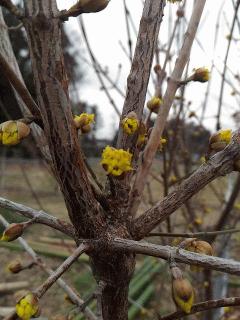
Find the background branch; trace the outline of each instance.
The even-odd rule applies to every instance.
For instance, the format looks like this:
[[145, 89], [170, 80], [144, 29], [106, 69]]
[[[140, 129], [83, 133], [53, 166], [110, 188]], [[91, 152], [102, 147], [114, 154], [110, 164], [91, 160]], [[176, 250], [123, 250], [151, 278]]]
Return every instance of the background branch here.
[[214, 155], [209, 161], [198, 168], [190, 177], [185, 180], [173, 191], [154, 206], [132, 222], [132, 234], [135, 239], [140, 239], [147, 235], [151, 231], [161, 222], [163, 221], [200, 190], [210, 182], [218, 177], [225, 175], [233, 171], [234, 159], [240, 157], [240, 151], [239, 144], [240, 138], [238, 131], [234, 136], [235, 138], [224, 150]]

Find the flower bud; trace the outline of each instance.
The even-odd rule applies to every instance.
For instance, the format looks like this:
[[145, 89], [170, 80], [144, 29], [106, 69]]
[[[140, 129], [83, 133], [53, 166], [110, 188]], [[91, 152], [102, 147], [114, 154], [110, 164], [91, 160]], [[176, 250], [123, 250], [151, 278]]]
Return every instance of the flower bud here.
[[89, 13], [98, 12], [106, 8], [109, 2], [109, 0], [79, 0], [77, 3], [68, 10], [68, 14], [72, 16], [77, 16], [80, 14], [85, 13]]
[[177, 306], [186, 313], [188, 314], [191, 312], [191, 308], [193, 304], [194, 300], [194, 292], [191, 284], [187, 279], [181, 278], [177, 278], [179, 279], [173, 279], [172, 286], [172, 290], [173, 298]]
[[160, 151], [162, 151], [164, 146], [167, 142], [167, 139], [161, 137], [160, 139], [159, 150]]
[[162, 99], [159, 97], [154, 96], [154, 97], [150, 99], [147, 103], [147, 107], [151, 112], [158, 113], [160, 106], [162, 103]]
[[4, 231], [1, 238], [0, 239], [2, 241], [10, 242], [15, 240], [23, 234], [23, 232], [25, 224], [23, 223], [11, 223], [13, 224], [9, 224], [9, 225]]
[[194, 70], [194, 74], [191, 76], [191, 80], [193, 81], [202, 82], [202, 83], [207, 82], [210, 78], [210, 74], [209, 69], [201, 67], [203, 68], [199, 68]]
[[40, 308], [38, 303], [38, 299], [36, 295], [31, 292], [30, 292], [27, 294], [19, 300], [16, 306], [16, 312], [20, 319], [27, 320], [28, 320], [33, 317], [38, 317], [40, 314]]
[[[211, 245], [207, 242], [206, 241], [193, 239], [185, 248], [186, 250], [197, 253], [202, 254], [208, 255], [212, 256], [213, 254], [213, 250]], [[190, 266], [191, 271], [200, 271], [203, 269], [200, 267], [194, 266]]]
[[7, 270], [12, 273], [16, 274], [23, 270], [24, 268], [24, 266], [23, 266], [21, 261], [19, 260], [15, 260], [11, 262], [10, 262], [7, 267]]
[[225, 129], [227, 130], [220, 130], [215, 133], [210, 137], [209, 142], [210, 149], [217, 152], [222, 150], [230, 143], [232, 135], [232, 131], [229, 129]]
[[135, 112], [129, 112], [126, 117], [121, 121], [121, 125], [123, 129], [123, 130], [126, 134], [131, 135], [135, 133], [138, 130], [139, 126], [139, 121]]
[[14, 145], [18, 144], [21, 140], [28, 136], [30, 132], [30, 127], [26, 124], [20, 121], [10, 120], [0, 124], [0, 142], [4, 145]]
[[78, 116], [74, 116], [74, 123], [77, 129], [80, 129], [82, 133], [87, 133], [91, 131], [91, 125], [94, 121], [94, 119], [95, 115], [93, 114], [83, 113]]

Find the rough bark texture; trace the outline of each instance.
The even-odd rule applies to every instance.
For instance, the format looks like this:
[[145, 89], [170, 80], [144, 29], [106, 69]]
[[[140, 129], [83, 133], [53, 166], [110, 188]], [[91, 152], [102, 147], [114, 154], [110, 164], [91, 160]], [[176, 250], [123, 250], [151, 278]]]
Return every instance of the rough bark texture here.
[[87, 175], [77, 136], [77, 132], [73, 124], [73, 119], [68, 94], [68, 82], [64, 67], [61, 39], [61, 27], [58, 19], [54, 18], [58, 13], [55, 1], [49, 1], [47, 4], [40, 1], [33, 0], [27, 2], [26, 14], [27, 16], [23, 21], [27, 33], [34, 76], [37, 98], [44, 126], [44, 130], [52, 158], [53, 170], [61, 188], [71, 220], [75, 227], [78, 236], [91, 237], [96, 237], [104, 228], [103, 216], [98, 204], [93, 195], [92, 190]]
[[[52, 168], [58, 181], [64, 197], [70, 218], [76, 231], [76, 242], [80, 238], [103, 238], [107, 244], [108, 235], [116, 234], [123, 237], [130, 237], [127, 230], [119, 209], [112, 210], [110, 199], [104, 202], [102, 198], [102, 207], [96, 199], [88, 177], [73, 120], [68, 94], [68, 82], [64, 67], [62, 51], [60, 22], [56, 17], [58, 13], [55, 1], [50, 1], [41, 6], [42, 1], [32, 0], [26, 2], [26, 16], [23, 20], [27, 33], [34, 75], [37, 99], [52, 160]], [[104, 320], [127, 320], [128, 306], [128, 288], [130, 279], [134, 269], [135, 259], [132, 253], [122, 253], [114, 254], [106, 248], [100, 249], [91, 255], [91, 264], [97, 281], [103, 280], [107, 284], [103, 292], [102, 301]]]

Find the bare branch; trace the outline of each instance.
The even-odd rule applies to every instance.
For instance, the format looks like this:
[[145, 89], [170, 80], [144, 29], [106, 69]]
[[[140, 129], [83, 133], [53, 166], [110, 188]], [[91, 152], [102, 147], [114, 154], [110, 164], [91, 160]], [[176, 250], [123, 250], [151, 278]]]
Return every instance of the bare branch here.
[[153, 256], [158, 257], [162, 259], [168, 260], [171, 254], [173, 259], [181, 263], [199, 266], [209, 269], [217, 270], [223, 272], [231, 274], [240, 275], [240, 262], [233, 260], [220, 258], [212, 256], [204, 255], [195, 253], [174, 247], [169, 246], [165, 246], [153, 244], [146, 242], [138, 242], [133, 240], [117, 238], [114, 238], [110, 244], [111, 248], [118, 251], [130, 252]]
[[240, 138], [239, 132], [234, 135], [233, 142], [227, 146], [224, 150], [214, 155], [208, 162], [204, 164], [189, 177], [180, 184], [176, 189], [139, 217], [133, 221], [132, 234], [135, 239], [140, 239], [147, 235], [151, 231], [161, 222], [167, 218], [183, 204], [205, 186], [216, 178], [229, 173], [233, 171], [234, 158], [235, 159], [240, 157], [240, 151], [239, 144]]
[[0, 207], [3, 208], [10, 210], [29, 218], [35, 218], [34, 222], [36, 223], [40, 223], [48, 226], [54, 229], [58, 230], [72, 238], [74, 237], [74, 228], [71, 224], [64, 221], [56, 218], [41, 210], [42, 211], [35, 210], [31, 208], [26, 206], [9, 200], [4, 198], [0, 197]]
[[182, 311], [177, 311], [168, 315], [164, 316], [163, 317], [159, 316], [159, 320], [172, 320], [184, 318], [188, 316], [199, 312], [217, 308], [231, 306], [239, 306], [240, 304], [240, 298], [238, 297], [232, 297], [228, 298], [225, 298], [217, 300], [211, 300], [192, 305], [191, 311], [188, 315]]
[[145, 237], [158, 237], [156, 236], [163, 237], [174, 237], [193, 238], [208, 238], [214, 236], [214, 238], [219, 235], [223, 235], [240, 232], [240, 229], [226, 229], [228, 230], [214, 231], [206, 231], [191, 233], [188, 232], [184, 233], [168, 233], [160, 232], [154, 233], [150, 233]]
[[3, 73], [5, 76], [10, 82], [28, 108], [32, 114], [39, 117], [40, 116], [39, 109], [28, 90], [24, 84], [18, 77], [2, 54], [0, 53], [0, 68]]
[[14, 15], [20, 19], [24, 17], [23, 11], [18, 8], [18, 7], [13, 4], [11, 0], [0, 0], [0, 6], [2, 6], [8, 10]]
[[86, 243], [82, 243], [60, 266], [55, 270], [57, 271], [52, 272], [48, 279], [34, 291], [38, 298], [41, 298], [46, 292], [57, 280], [57, 279], [61, 277], [63, 273], [65, 273], [71, 266], [79, 257], [82, 254], [90, 249], [90, 245]]
[[182, 74], [186, 65], [188, 61], [191, 49], [197, 30], [204, 7], [206, 0], [197, 0], [195, 3], [192, 15], [189, 24], [188, 28], [185, 34], [185, 38], [173, 71], [170, 79], [168, 85], [166, 92], [163, 98], [163, 103], [160, 109], [148, 142], [144, 150], [142, 161], [137, 171], [135, 179], [130, 196], [129, 203], [129, 209], [130, 213], [135, 214], [139, 205], [140, 201], [141, 195], [143, 191], [146, 179], [152, 164], [155, 154], [159, 146], [159, 141], [164, 129], [167, 118], [178, 87], [177, 79], [181, 79]]
[[[158, 36], [160, 26], [166, 1], [152, 0], [147, 0], [145, 3], [139, 29], [136, 47], [130, 73], [128, 77], [126, 97], [123, 108], [122, 117], [126, 116], [129, 112], [134, 111], [141, 120], [144, 106], [147, 89], [152, 63], [155, 48]], [[132, 147], [132, 138], [124, 134], [120, 125], [117, 146], [118, 148], [122, 148], [126, 150]]]

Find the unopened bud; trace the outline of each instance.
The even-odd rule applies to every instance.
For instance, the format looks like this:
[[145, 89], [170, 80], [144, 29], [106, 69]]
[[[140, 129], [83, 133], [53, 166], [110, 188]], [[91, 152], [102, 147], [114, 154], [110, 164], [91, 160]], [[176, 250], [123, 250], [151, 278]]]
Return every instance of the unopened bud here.
[[98, 12], [106, 8], [109, 2], [109, 0], [79, 0], [77, 3], [68, 10], [68, 14], [72, 16], [78, 16], [79, 14], [86, 13], [91, 13]]
[[15, 260], [11, 262], [10, 262], [7, 267], [8, 271], [10, 271], [10, 272], [15, 274], [18, 273], [24, 269], [22, 262], [19, 260]]
[[217, 152], [222, 150], [230, 143], [232, 135], [232, 131], [229, 129], [225, 129], [227, 130], [220, 130], [215, 133], [212, 135], [211, 136], [209, 140], [209, 145], [210, 149]]
[[[202, 254], [208, 255], [212, 256], [213, 254], [213, 250], [211, 245], [207, 242], [206, 241], [193, 239], [192, 242], [189, 243], [188, 246], [185, 247], [186, 250], [197, 253]], [[196, 266], [192, 266], [190, 267], [191, 271], [200, 271], [203, 269], [200, 267]]]
[[83, 113], [79, 115], [74, 117], [74, 123], [77, 129], [80, 129], [82, 133], [87, 133], [91, 131], [91, 125], [94, 121], [95, 115], [93, 114]]
[[194, 302], [194, 292], [191, 284], [187, 279], [183, 278], [176, 278], [178, 279], [173, 279], [172, 284], [172, 290], [173, 298], [177, 306], [186, 313], [189, 314], [191, 311], [192, 306]]
[[25, 225], [24, 223], [11, 223], [13, 224], [9, 224], [9, 225], [4, 231], [1, 238], [0, 239], [2, 241], [10, 242], [15, 240], [23, 234], [23, 232]]
[[14, 145], [18, 144], [21, 140], [28, 136], [30, 132], [30, 127], [26, 124], [20, 121], [16, 120], [10, 120], [0, 124], [0, 142], [4, 145]]
[[156, 113], [158, 113], [160, 106], [162, 103], [162, 99], [159, 97], [154, 96], [154, 97], [150, 99], [147, 103], [147, 106], [150, 111]]
[[199, 68], [194, 70], [194, 74], [191, 76], [191, 80], [193, 81], [202, 82], [202, 83], [207, 82], [210, 78], [210, 73], [208, 69], [206, 68]]

